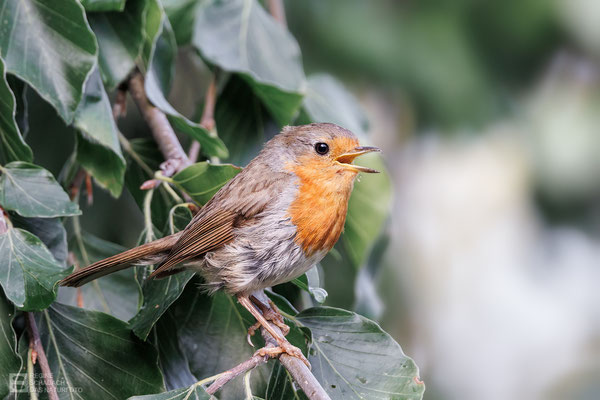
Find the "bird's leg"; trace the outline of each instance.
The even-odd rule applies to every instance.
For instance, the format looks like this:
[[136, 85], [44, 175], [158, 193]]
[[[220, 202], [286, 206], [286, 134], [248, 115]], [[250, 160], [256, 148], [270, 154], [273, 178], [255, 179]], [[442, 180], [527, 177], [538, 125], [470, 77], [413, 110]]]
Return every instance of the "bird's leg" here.
[[302, 353], [300, 349], [294, 346], [283, 336], [273, 328], [273, 327], [265, 318], [255, 306], [248, 296], [240, 296], [238, 298], [239, 303], [243, 306], [255, 317], [259, 324], [267, 330], [276, 341], [278, 345], [277, 347], [259, 349], [256, 353], [262, 356], [269, 355], [267, 356], [274, 357], [280, 355], [282, 352], [298, 358], [301, 360], [310, 368], [310, 364]]
[[250, 296], [250, 300], [260, 309], [265, 319], [272, 322], [282, 330], [284, 336], [287, 336], [290, 330], [289, 326], [286, 325], [283, 316], [278, 308], [271, 299], [268, 299], [268, 305], [263, 302], [259, 299], [254, 296]]

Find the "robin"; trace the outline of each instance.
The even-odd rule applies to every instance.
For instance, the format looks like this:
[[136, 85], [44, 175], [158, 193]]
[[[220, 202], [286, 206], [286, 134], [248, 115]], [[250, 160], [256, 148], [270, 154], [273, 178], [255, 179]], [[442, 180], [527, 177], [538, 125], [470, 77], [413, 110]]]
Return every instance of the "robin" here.
[[210, 293], [222, 290], [237, 297], [238, 301], [256, 318], [257, 324], [249, 329], [249, 335], [261, 324], [275, 339], [279, 347], [261, 349], [259, 354], [275, 356], [284, 352], [308, 362], [297, 347], [292, 346], [267, 320], [272, 320], [286, 335], [289, 329], [273, 304], [270, 308], [251, 295], [255, 292], [291, 280], [301, 275], [321, 260], [337, 241], [344, 227], [348, 202], [358, 172], [377, 173], [372, 169], [352, 164], [354, 159], [363, 154], [380, 150], [375, 147], [360, 146], [357, 138], [352, 132], [328, 122], [308, 125], [283, 127], [282, 132], [266, 143], [261, 152], [237, 175], [218, 191], [208, 203], [197, 213], [184, 230], [94, 263], [70, 275], [61, 281], [61, 285], [78, 287], [90, 281], [133, 265], [157, 265], [148, 278], [162, 278], [187, 269], [199, 273], [205, 280], [204, 288]]

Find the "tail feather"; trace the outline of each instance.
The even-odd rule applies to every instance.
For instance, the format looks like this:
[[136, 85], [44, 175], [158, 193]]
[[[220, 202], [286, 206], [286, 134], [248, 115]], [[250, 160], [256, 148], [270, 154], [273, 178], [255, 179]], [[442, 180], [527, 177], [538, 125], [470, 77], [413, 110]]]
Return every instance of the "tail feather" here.
[[170, 250], [179, 237], [179, 234], [174, 234], [134, 248], [107, 258], [94, 263], [85, 268], [76, 271], [59, 282], [60, 286], [68, 286], [77, 287], [103, 276], [128, 268], [133, 265], [139, 265], [159, 263], [169, 254]]

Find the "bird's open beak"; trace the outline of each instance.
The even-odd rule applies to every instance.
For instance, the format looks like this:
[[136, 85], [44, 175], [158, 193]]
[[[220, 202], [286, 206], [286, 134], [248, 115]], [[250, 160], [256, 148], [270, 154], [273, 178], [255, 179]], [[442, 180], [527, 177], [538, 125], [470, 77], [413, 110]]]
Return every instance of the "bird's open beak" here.
[[351, 151], [339, 156], [334, 160], [346, 168], [353, 170], [357, 172], [374, 173], [379, 173], [379, 171], [366, 167], [352, 164], [353, 160], [359, 156], [367, 153], [374, 152], [381, 152], [380, 148], [369, 146], [360, 146], [355, 148]]

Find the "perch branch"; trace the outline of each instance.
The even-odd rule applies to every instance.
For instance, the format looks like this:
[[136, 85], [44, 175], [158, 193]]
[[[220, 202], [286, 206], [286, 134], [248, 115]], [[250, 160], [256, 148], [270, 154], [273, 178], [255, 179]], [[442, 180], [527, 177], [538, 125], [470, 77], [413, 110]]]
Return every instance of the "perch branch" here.
[[233, 368], [220, 374], [218, 378], [205, 390], [210, 395], [214, 394], [227, 383], [238, 376], [246, 372], [251, 370], [256, 367], [267, 362], [268, 360], [268, 356], [253, 355], [250, 359], [245, 361]]
[[192, 164], [183, 149], [165, 114], [160, 110], [152, 105], [147, 99], [144, 86], [144, 79], [140, 72], [136, 72], [130, 77], [128, 87], [133, 99], [150, 128], [154, 138], [166, 160], [161, 166], [164, 176], [171, 176], [180, 170]]
[[287, 28], [287, 23], [284, 6], [283, 0], [269, 0], [268, 5], [269, 10], [271, 14], [274, 18], [276, 20], [283, 25], [284, 28]]
[[[200, 125], [209, 132], [213, 130], [215, 126], [214, 113], [216, 102], [216, 94], [217, 90], [216, 85], [216, 75], [213, 74], [205, 95], [205, 98], [202, 116], [201, 115]], [[198, 157], [200, 148], [200, 143], [197, 141], [193, 141], [189, 150], [189, 158], [192, 163], [196, 161]]]
[[33, 350], [35, 351], [38, 362], [39, 361], [49, 399], [52, 400], [59, 400], [56, 389], [52, 373], [50, 369], [40, 337], [33, 313], [29, 312], [25, 312], [29, 335]]

